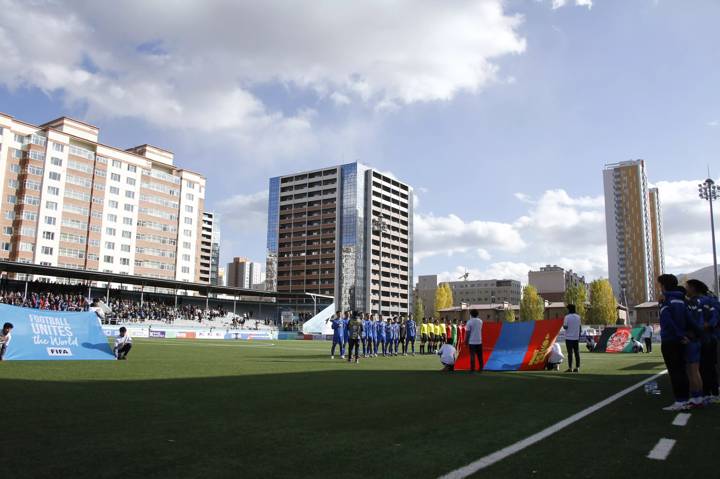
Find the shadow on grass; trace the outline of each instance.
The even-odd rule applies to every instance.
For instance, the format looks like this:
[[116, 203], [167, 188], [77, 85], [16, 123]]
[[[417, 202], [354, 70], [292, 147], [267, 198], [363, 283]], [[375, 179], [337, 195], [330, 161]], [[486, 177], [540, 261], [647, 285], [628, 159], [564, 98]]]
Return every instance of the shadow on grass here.
[[648, 362], [631, 365], [619, 369], [625, 371], [639, 371], [646, 370], [663, 367], [665, 363], [661, 361], [657, 362]]
[[[371, 477], [435, 477], [532, 434], [640, 380], [648, 375], [572, 375], [573, 387], [557, 389], [554, 382], [518, 381], [509, 379], [552, 379], [552, 374], [534, 373], [445, 374], [435, 371], [351, 370], [154, 380], [50, 381], [2, 380], [3, 407], [12, 413], [4, 416], [0, 450], [17, 452], [3, 455], [3, 469], [23, 472], [24, 477], [71, 477], [75, 478], [126, 477], [271, 477], [275, 478], [322, 477], [364, 478]], [[384, 460], [376, 460], [380, 451]]]

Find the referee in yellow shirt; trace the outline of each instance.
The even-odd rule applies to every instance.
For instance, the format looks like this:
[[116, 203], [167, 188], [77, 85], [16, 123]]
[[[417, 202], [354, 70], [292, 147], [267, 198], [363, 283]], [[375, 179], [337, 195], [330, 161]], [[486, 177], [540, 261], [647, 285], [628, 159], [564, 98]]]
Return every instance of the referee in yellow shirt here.
[[[429, 335], [428, 337], [429, 329], [429, 325], [426, 318], [423, 318], [423, 322], [422, 322], [420, 330], [421, 336], [420, 351], [420, 355], [425, 354], [425, 348], [428, 343]], [[428, 353], [430, 351], [428, 345]]]

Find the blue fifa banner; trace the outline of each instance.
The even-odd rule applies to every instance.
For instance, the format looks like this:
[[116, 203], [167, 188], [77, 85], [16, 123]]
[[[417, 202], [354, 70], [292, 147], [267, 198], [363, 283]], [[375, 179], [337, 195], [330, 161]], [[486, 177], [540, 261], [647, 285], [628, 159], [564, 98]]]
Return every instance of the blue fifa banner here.
[[4, 359], [9, 360], [115, 360], [114, 356], [95, 312], [64, 312], [18, 307], [0, 304], [0, 316], [3, 322], [13, 323], [12, 337], [7, 349]]

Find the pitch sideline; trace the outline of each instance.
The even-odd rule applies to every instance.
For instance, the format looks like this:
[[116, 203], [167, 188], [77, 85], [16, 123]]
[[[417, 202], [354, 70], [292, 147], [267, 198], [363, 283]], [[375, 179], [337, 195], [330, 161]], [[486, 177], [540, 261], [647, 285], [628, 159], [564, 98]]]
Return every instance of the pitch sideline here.
[[599, 410], [652, 381], [667, 373], [667, 369], [626, 388], [615, 394], [547, 428], [513, 444], [481, 458], [467, 465], [442, 476], [438, 479], [464, 479], [518, 452], [543, 440], [561, 430]]

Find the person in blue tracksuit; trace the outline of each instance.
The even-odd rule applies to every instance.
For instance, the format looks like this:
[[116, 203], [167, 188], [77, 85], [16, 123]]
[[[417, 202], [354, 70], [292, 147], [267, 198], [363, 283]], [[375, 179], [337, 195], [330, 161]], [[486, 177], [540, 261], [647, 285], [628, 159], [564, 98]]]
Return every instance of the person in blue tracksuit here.
[[406, 327], [407, 331], [406, 336], [406, 341], [404, 349], [404, 352], [407, 352], [408, 346], [409, 344], [411, 347], [411, 353], [414, 357], [415, 353], [414, 351], [415, 343], [415, 339], [417, 335], [417, 327], [415, 322], [412, 316], [410, 316], [407, 322]]
[[344, 344], [345, 330], [344, 324], [342, 317], [342, 313], [338, 311], [328, 320], [326, 320], [326, 324], [329, 320], [333, 331], [333, 335], [331, 351], [331, 359], [334, 359], [335, 354], [336, 346], [339, 346], [341, 358], [344, 358], [345, 348]]
[[662, 355], [667, 368], [672, 387], [675, 403], [663, 409], [670, 411], [680, 411], [688, 408], [689, 390], [689, 385], [686, 367], [685, 345], [688, 341], [686, 334], [688, 311], [684, 296], [684, 292], [678, 289], [678, 280], [674, 275], [664, 274], [659, 276], [657, 281], [662, 290], [662, 298], [659, 303], [660, 313], [659, 317]]
[[372, 353], [372, 336], [371, 332], [372, 328], [371, 319], [371, 314], [365, 314], [363, 321], [363, 334], [362, 339], [363, 357], [365, 358], [369, 357]]
[[400, 327], [399, 318], [395, 317], [393, 321], [393, 336], [394, 356], [398, 356], [399, 351], [398, 351], [400, 336]]
[[343, 321], [344, 333], [343, 338], [344, 348], [347, 347], [348, 342], [349, 338], [348, 324], [351, 319], [351, 313], [348, 311], [346, 311], [343, 316]]
[[392, 355], [393, 341], [393, 333], [392, 316], [385, 324], [385, 339], [387, 347], [384, 351], [387, 355]]
[[380, 350], [382, 350], [383, 357], [387, 355], [386, 333], [386, 329], [387, 323], [384, 318], [385, 317], [380, 316], [380, 318], [376, 326], [376, 330], [378, 338], [377, 337], [378, 345], [378, 355]]
[[[699, 341], [699, 365], [697, 373], [702, 384], [703, 403], [714, 403], [718, 401], [718, 378], [716, 369], [717, 361], [717, 342], [715, 336], [715, 332], [718, 325], [718, 312], [715, 307], [717, 300], [710, 292], [706, 284], [696, 279], [690, 279], [686, 283], [689, 300], [688, 306], [692, 320], [692, 326]], [[695, 400], [696, 406], [699, 401]], [[691, 383], [694, 378], [691, 376]]]

